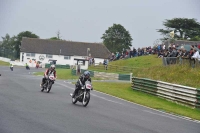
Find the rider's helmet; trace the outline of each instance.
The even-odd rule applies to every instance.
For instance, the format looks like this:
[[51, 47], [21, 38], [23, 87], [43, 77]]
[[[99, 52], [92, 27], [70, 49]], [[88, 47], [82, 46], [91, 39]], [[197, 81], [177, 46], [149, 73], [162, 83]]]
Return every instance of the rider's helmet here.
[[55, 69], [55, 65], [53, 63], [50, 68], [53, 70]]
[[90, 79], [90, 72], [89, 71], [85, 71], [84, 73], [84, 77], [88, 79], [89, 77]]

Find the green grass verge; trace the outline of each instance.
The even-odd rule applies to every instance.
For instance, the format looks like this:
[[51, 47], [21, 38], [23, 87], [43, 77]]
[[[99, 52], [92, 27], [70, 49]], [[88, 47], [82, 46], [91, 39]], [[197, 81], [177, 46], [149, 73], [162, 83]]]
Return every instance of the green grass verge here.
[[115, 61], [109, 63], [109, 64], [114, 65], [122, 66], [126, 66], [134, 68], [142, 68], [151, 67], [158, 66], [162, 65], [162, 60], [161, 58], [157, 58], [157, 56], [155, 55], [148, 55], [146, 56], [141, 56], [127, 59]]
[[[77, 76], [71, 75], [71, 70], [69, 69], [56, 69], [57, 77], [59, 79], [66, 79], [64, 80], [71, 79], [76, 79], [79, 77]], [[36, 75], [42, 75], [43, 77], [44, 73], [45, 72], [37, 72], [33, 74]]]
[[[136, 57], [124, 60], [115, 61], [108, 63], [111, 65], [126, 66], [131, 67], [135, 67], [132, 72], [134, 77], [147, 78], [155, 80], [158, 80], [171, 83], [187, 86], [198, 88], [200, 88], [199, 80], [200, 74], [200, 67], [192, 68], [191, 66], [187, 65], [179, 65], [163, 66], [162, 63], [162, 58], [157, 58], [156, 55], [151, 55], [147, 56], [144, 56]], [[95, 70], [101, 72], [106, 72], [106, 69], [105, 71], [103, 66], [102, 69], [100, 69], [96, 70], [95, 67], [92, 66], [88, 68], [91, 70]], [[107, 72], [120, 73], [113, 70], [107, 70]]]
[[[66, 79], [64, 80], [73, 79], [77, 79], [80, 77], [76, 75], [71, 75], [71, 69], [56, 69], [57, 77], [57, 79]], [[33, 74], [36, 75], [42, 75], [43, 77], [44, 73], [45, 72], [37, 72]], [[98, 78], [90, 77], [94, 80], [101, 80], [101, 78]]]
[[94, 89], [98, 91], [102, 92], [118, 97], [129, 101], [143, 105], [156, 109], [161, 110], [166, 112], [171, 113], [178, 115], [186, 116], [195, 119], [200, 120], [200, 111], [197, 109], [193, 109], [189, 107], [184, 106], [161, 98], [148, 94], [138, 91], [132, 89], [130, 83], [121, 83], [97, 82], [93, 82]]
[[[132, 72], [137, 71], [137, 70], [142, 68], [144, 69], [149, 67], [162, 66], [162, 59], [160, 58], [156, 58], [156, 56], [154, 55], [150, 55], [146, 56], [143, 56], [131, 58], [122, 60], [114, 61], [109, 63], [109, 66], [113, 66], [111, 67], [112, 68], [108, 67], [108, 70], [105, 70], [103, 65], [99, 65], [98, 67], [93, 66], [89, 66], [89, 70], [97, 71], [102, 72], [114, 73], [125, 74], [130, 74]], [[124, 67], [132, 68], [133, 70], [134, 71], [125, 71], [116, 69], [115, 65], [116, 66], [117, 66], [121, 67], [121, 70], [123, 66]], [[124, 69], [126, 70], [126, 68], [123, 68]]]
[[10, 63], [2, 61], [0, 61], [0, 66], [9, 66]]

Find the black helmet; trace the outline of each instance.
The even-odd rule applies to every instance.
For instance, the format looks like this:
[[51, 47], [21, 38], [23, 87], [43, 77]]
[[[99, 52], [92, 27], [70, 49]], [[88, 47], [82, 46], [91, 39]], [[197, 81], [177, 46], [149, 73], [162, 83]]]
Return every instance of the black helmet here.
[[90, 72], [89, 71], [85, 71], [84, 73], [84, 77], [87, 78], [91, 77], [90, 76]]

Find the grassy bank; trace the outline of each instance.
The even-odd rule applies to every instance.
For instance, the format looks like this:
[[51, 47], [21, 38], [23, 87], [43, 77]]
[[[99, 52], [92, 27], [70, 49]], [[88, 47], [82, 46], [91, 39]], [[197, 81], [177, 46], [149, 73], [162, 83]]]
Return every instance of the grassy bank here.
[[[194, 68], [190, 67], [192, 66], [184, 65], [179, 65], [163, 66], [162, 63], [162, 59], [160, 58], [158, 58], [154, 55], [150, 55], [148, 56], [144, 56], [136, 57], [124, 60], [114, 61], [109, 63], [109, 65], [116, 65], [123, 66], [134, 67], [133, 71], [131, 71], [135, 77], [148, 78], [150, 79], [163, 81], [171, 83], [183, 85], [198, 88], [200, 88], [199, 80], [200, 74], [200, 67]], [[98, 69], [98, 71], [106, 72], [102, 66], [102, 69]], [[111, 70], [106, 71], [109, 72], [118, 73], [114, 70], [110, 71]], [[90, 70], [95, 70], [95, 67], [89, 67]]]
[[[59, 79], [66, 79], [64, 80], [72, 79], [76, 79], [76, 80], [80, 77], [77, 75], [71, 75], [71, 69], [56, 69], [57, 77]], [[43, 77], [44, 73], [45, 72], [37, 72], [33, 74], [36, 75], [42, 75]], [[96, 78], [92, 77], [93, 80], [101, 80], [101, 78]]]
[[196, 109], [192, 109], [189, 107], [188, 107], [171, 102], [161, 98], [134, 90], [132, 90], [131, 85], [132, 84], [126, 83], [113, 83], [103, 82], [105, 83], [99, 82], [93, 82], [94, 88], [96, 90], [112, 95], [129, 101], [143, 105], [156, 109], [164, 111], [170, 113], [174, 113], [172, 114], [187, 116], [191, 118], [200, 120], [200, 111]]
[[9, 63], [8, 62], [0, 61], [0, 66], [9, 66]]
[[[79, 77], [77, 76], [71, 75], [71, 70], [69, 69], [56, 69], [57, 77], [59, 79], [66, 79], [64, 80], [71, 79], [76, 79]], [[38, 73], [34, 73], [34, 75], [44, 75], [44, 72], [36, 72]]]

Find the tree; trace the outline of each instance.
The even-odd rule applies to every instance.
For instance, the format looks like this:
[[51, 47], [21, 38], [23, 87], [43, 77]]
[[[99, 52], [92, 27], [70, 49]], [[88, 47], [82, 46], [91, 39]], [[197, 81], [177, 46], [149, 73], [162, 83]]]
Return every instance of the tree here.
[[102, 40], [103, 38], [103, 42], [106, 47], [112, 52], [120, 52], [124, 49], [130, 49], [130, 46], [132, 46], [131, 41], [133, 40], [130, 34], [129, 35], [129, 31], [126, 30], [122, 25], [118, 24], [113, 24], [113, 26], [109, 27], [105, 32], [101, 38]]
[[1, 46], [0, 44], [0, 48], [1, 52], [0, 50], [0, 56], [11, 58], [13, 58], [15, 54], [15, 47], [14, 49], [15, 43], [15, 37], [10, 37], [9, 33], [8, 35], [7, 33], [4, 38], [3, 36], [2, 39], [3, 40]]
[[11, 38], [9, 34], [6, 34], [5, 37], [2, 37], [2, 41], [3, 40], [1, 45], [2, 45], [3, 48], [10, 49], [12, 47], [10, 41], [11, 43]]
[[58, 37], [52, 37], [49, 39], [54, 40], [62, 40], [60, 36], [60, 31], [58, 30], [57, 34], [56, 32], [57, 36]]
[[192, 38], [191, 37], [190, 41], [200, 41], [200, 36], [196, 36]]
[[188, 40], [195, 37], [196, 36], [200, 35], [200, 24], [196, 19], [180, 18], [174, 18], [170, 20], [166, 19], [163, 23], [163, 25], [164, 25], [166, 29], [158, 29], [157, 31], [161, 33], [161, 35], [165, 36], [164, 37], [163, 40], [167, 40], [169, 37], [169, 33], [174, 30], [175, 35], [174, 36], [175, 39], [182, 40]]
[[54, 40], [62, 40], [56, 37], [52, 37], [49, 39]]
[[25, 32], [20, 32], [15, 38], [15, 46], [14, 46], [17, 53], [17, 56], [19, 59], [20, 55], [20, 49], [22, 38], [23, 37], [34, 38], [38, 38], [40, 37], [35, 34], [29, 31], [23, 31]]

